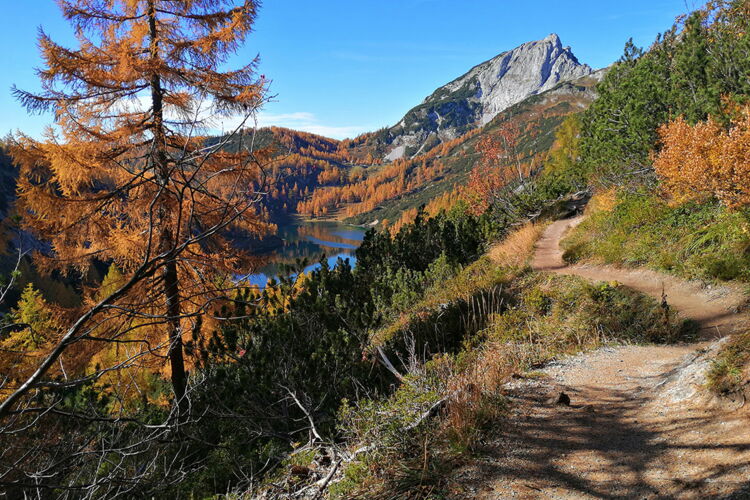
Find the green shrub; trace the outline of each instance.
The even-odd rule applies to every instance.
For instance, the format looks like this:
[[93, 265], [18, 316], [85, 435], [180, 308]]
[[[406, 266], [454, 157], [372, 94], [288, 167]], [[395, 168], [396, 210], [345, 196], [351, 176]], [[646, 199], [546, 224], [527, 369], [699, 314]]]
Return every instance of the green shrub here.
[[[394, 464], [406, 470], [411, 457], [419, 456], [428, 441], [433, 441], [438, 421], [434, 418], [425, 418], [424, 415], [439, 404], [445, 391], [445, 378], [439, 376], [434, 363], [427, 363], [422, 371], [407, 376], [401, 386], [389, 397], [360, 400], [356, 402], [343, 401], [338, 417], [341, 435], [349, 443], [364, 443], [372, 447], [360, 455], [357, 460], [346, 465], [343, 479], [331, 488], [331, 498], [352, 498], [354, 491], [361, 491], [382, 478], [381, 473], [388, 468], [392, 473]], [[393, 478], [385, 478], [388, 483]]]
[[654, 192], [646, 191], [639, 193], [621, 193], [613, 210], [594, 212], [563, 241], [564, 257], [569, 263], [589, 259], [606, 263], [636, 266], [644, 265], [657, 270], [670, 272], [691, 279], [750, 281], [750, 211], [730, 212], [715, 202], [696, 203], [691, 202], [673, 207]]
[[335, 499], [340, 499], [349, 498], [350, 493], [364, 484], [370, 475], [370, 469], [367, 463], [363, 461], [356, 461], [348, 464], [343, 468], [343, 478], [331, 485], [328, 491], [330, 498]]

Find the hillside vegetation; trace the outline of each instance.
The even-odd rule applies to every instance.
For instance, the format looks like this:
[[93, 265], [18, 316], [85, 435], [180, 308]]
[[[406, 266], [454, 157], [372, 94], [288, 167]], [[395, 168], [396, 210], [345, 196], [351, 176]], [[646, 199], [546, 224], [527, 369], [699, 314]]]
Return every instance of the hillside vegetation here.
[[655, 193], [645, 190], [639, 192], [605, 193], [593, 199], [588, 219], [567, 238], [564, 244], [568, 261], [594, 260], [605, 263], [633, 266], [647, 266], [657, 270], [667, 271], [691, 279], [749, 281], [750, 276], [750, 218], [742, 211], [728, 211], [717, 202], [672, 204]]
[[597, 89], [599, 97], [581, 117], [580, 159], [576, 165], [590, 180], [592, 185], [605, 187], [589, 207], [590, 218], [566, 241], [568, 259], [573, 260], [595, 258], [611, 263], [644, 264], [692, 278], [747, 279], [748, 248], [747, 163], [743, 155], [747, 145], [746, 106], [750, 89], [743, 75], [750, 64], [744, 50], [750, 40], [741, 28], [748, 13], [741, 2], [715, 2], [689, 16], [658, 38], [646, 53], [629, 43], [622, 58], [610, 71]]

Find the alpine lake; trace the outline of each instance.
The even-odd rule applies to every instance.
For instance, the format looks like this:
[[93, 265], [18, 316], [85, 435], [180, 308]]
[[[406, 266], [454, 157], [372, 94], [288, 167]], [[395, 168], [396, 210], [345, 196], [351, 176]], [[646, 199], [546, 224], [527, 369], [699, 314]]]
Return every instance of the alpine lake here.
[[303, 260], [307, 263], [302, 272], [307, 272], [319, 268], [321, 258], [325, 256], [329, 266], [333, 267], [340, 258], [344, 260], [348, 259], [352, 268], [356, 263], [355, 252], [364, 239], [366, 228], [350, 225], [335, 221], [313, 221], [298, 219], [294, 219], [283, 224], [279, 224], [274, 238], [277, 243], [274, 248], [262, 254], [268, 260], [255, 272], [241, 278], [249, 284], [263, 289], [271, 278], [276, 278], [282, 274], [282, 268], [283, 264], [294, 265], [299, 259]]

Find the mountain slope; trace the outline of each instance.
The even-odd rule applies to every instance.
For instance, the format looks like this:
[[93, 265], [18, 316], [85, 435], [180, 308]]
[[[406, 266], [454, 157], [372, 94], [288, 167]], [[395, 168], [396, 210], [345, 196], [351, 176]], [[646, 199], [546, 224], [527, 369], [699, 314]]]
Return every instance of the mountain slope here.
[[569, 47], [563, 47], [559, 37], [554, 33], [541, 40], [529, 42], [472, 68], [468, 73], [437, 89], [420, 104], [408, 112], [398, 124], [375, 135], [374, 140], [380, 142], [379, 152], [388, 160], [392, 161], [405, 156], [411, 157], [427, 151], [437, 144], [457, 138], [468, 131], [486, 124], [501, 112], [531, 96], [551, 89], [560, 83], [581, 78], [594, 72], [589, 66], [579, 62]]
[[[337, 140], [309, 133], [277, 127], [264, 127], [250, 133], [253, 137], [239, 136], [228, 139], [227, 149], [233, 152], [237, 149], [241, 140], [251, 141], [255, 150], [269, 150], [272, 158], [264, 167], [266, 176], [265, 185], [252, 186], [256, 192], [266, 192], [261, 210], [274, 222], [282, 222], [296, 211], [296, 205], [317, 189], [344, 184], [351, 181], [350, 175], [353, 166], [346, 149], [341, 147], [341, 143]], [[226, 136], [208, 138], [209, 145], [227, 140]]]
[[[412, 209], [424, 201], [424, 196], [442, 195], [464, 181], [477, 157], [475, 147], [481, 135], [493, 133], [502, 122], [511, 121], [524, 133], [520, 143], [531, 163], [552, 145], [553, 130], [567, 114], [584, 109], [594, 99], [593, 86], [598, 79], [589, 66], [579, 63], [568, 47], [563, 47], [558, 36], [553, 34], [542, 40], [527, 43], [476, 66], [464, 75], [436, 90], [419, 105], [408, 112], [397, 126], [341, 141], [276, 127], [258, 130], [254, 142], [257, 147], [271, 146], [277, 153], [268, 173], [273, 184], [264, 189], [268, 193], [263, 211], [277, 222], [294, 213], [316, 217], [353, 217], [358, 223], [379, 219], [398, 220], [403, 210]], [[374, 216], [362, 215], [380, 208], [385, 203], [391, 208]]]
[[[440, 147], [451, 146], [445, 153], [424, 155], [408, 161], [404, 176], [408, 186], [410, 179], [423, 178], [421, 182], [415, 182], [413, 187], [372, 207], [361, 203], [348, 205], [342, 213], [348, 222], [359, 224], [387, 220], [392, 222], [399, 219], [402, 213], [451, 192], [454, 188], [467, 182], [469, 173], [478, 158], [477, 146], [482, 137], [495, 133], [500, 127], [509, 122], [522, 131], [518, 142], [525, 162], [539, 165], [554, 141], [554, 131], [568, 115], [586, 109], [596, 97], [594, 89], [605, 72], [601, 71], [572, 82], [564, 82], [545, 92], [531, 96], [500, 113], [482, 128], [466, 135], [465, 139], [458, 140], [458, 144], [446, 143]], [[432, 177], [426, 177], [419, 170], [440, 173]], [[342, 205], [328, 207], [331, 213]], [[335, 188], [330, 188], [317, 194], [321, 195]]]

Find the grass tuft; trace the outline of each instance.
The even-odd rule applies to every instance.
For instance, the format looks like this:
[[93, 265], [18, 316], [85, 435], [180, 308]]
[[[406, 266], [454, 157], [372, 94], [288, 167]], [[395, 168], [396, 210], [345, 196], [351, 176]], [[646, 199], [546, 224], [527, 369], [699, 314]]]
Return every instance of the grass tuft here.
[[716, 394], [726, 396], [745, 392], [750, 384], [750, 332], [732, 337], [716, 356], [707, 374], [707, 387]]

